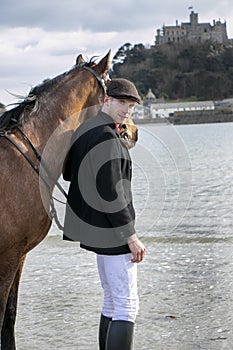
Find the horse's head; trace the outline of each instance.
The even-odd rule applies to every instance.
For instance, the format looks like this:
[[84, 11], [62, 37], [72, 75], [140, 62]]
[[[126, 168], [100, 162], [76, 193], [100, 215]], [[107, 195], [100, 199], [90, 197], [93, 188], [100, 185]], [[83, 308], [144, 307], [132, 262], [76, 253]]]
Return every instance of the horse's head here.
[[83, 94], [87, 93], [84, 105], [82, 107], [83, 110], [82, 115], [83, 113], [82, 121], [96, 114], [98, 110], [99, 110], [103, 103], [104, 96], [106, 92], [106, 85], [108, 78], [108, 71], [110, 67], [110, 55], [111, 51], [109, 51], [106, 56], [102, 59], [96, 64], [92, 58], [89, 62], [85, 62], [81, 54], [77, 56], [75, 68], [82, 71], [82, 76], [81, 73], [79, 79], [83, 79], [83, 85], [86, 84], [82, 92]]
[[126, 122], [119, 125], [119, 130], [120, 134], [126, 145], [128, 149], [134, 147], [138, 139], [138, 129], [131, 119]]

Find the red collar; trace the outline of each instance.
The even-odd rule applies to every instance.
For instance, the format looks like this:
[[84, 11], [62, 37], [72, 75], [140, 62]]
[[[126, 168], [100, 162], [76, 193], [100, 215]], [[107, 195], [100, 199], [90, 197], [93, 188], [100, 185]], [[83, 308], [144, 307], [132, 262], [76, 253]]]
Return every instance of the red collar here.
[[115, 128], [118, 133], [120, 132], [120, 130], [118, 125], [119, 124], [115, 122]]

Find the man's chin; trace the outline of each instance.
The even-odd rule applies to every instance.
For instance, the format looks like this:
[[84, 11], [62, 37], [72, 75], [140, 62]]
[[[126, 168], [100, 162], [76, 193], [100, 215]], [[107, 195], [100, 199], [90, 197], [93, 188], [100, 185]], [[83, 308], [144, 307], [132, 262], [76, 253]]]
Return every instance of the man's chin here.
[[120, 124], [125, 123], [127, 119], [126, 117], [122, 118], [124, 117], [118, 117], [117, 119], [117, 123]]

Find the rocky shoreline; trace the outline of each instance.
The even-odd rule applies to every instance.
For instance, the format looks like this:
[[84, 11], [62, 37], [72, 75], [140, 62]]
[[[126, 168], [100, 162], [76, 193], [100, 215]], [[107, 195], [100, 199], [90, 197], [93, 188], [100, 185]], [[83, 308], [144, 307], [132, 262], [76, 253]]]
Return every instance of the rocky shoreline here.
[[213, 123], [233, 122], [233, 113], [231, 109], [227, 110], [216, 109], [214, 110], [199, 111], [187, 112], [176, 112], [171, 116], [168, 119], [171, 123], [176, 125], [183, 124], [192, 124]]

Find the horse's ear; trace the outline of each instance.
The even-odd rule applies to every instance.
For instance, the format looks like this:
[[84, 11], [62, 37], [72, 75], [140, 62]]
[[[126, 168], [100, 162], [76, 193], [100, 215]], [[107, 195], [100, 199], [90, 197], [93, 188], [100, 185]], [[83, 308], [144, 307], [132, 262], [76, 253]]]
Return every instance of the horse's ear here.
[[85, 64], [85, 61], [82, 56], [83, 55], [79, 54], [76, 59], [76, 65], [79, 66], [83, 64], [84, 62]]
[[110, 49], [107, 54], [95, 67], [96, 68], [94, 68], [96, 72], [100, 75], [106, 74], [110, 68], [110, 63], [111, 63], [110, 59], [111, 51]]

